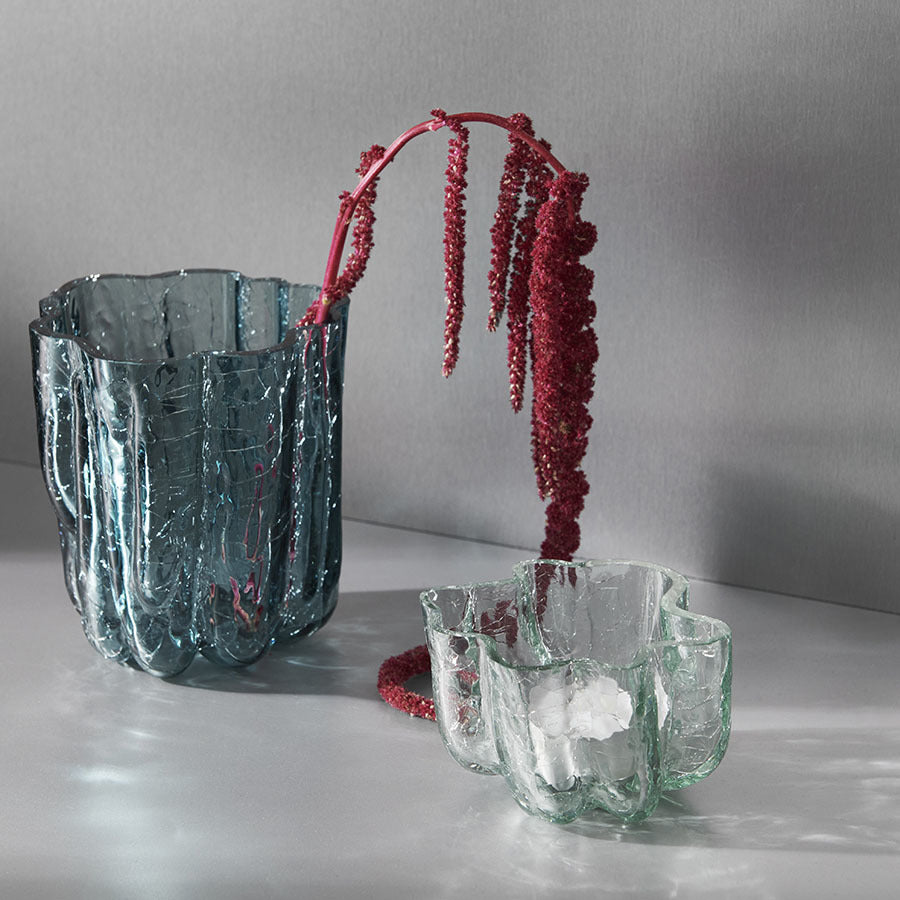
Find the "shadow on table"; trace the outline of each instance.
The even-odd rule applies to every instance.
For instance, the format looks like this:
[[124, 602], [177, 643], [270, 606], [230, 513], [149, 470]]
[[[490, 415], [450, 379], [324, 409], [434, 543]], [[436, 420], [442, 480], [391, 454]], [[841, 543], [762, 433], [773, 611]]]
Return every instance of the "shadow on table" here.
[[[478, 809], [480, 819], [498, 817], [501, 831], [525, 840], [547, 841], [547, 829], [615, 843], [652, 846], [900, 854], [900, 728], [848, 727], [840, 725], [840, 709], [823, 715], [823, 727], [736, 730], [722, 766], [707, 779], [687, 789], [667, 794], [652, 817], [641, 823], [626, 826], [603, 812], [592, 813], [567, 826], [551, 826], [519, 810], [499, 778], [472, 777], [471, 807]], [[326, 629], [306, 640], [274, 649], [258, 663], [246, 669], [226, 670], [200, 660], [171, 682], [187, 687], [220, 691], [336, 695], [380, 703], [374, 688], [380, 661], [420, 642], [417, 592], [349, 594]]]
[[[895, 716], [876, 729], [873, 720], [857, 728], [841, 722], [841, 707], [823, 711], [821, 724], [736, 730], [722, 765], [707, 779], [687, 789], [667, 794], [651, 818], [628, 826], [599, 811], [563, 827], [534, 818], [518, 808], [500, 778], [466, 776], [455, 784], [458, 794], [452, 804], [479, 829], [489, 826], [517, 851], [512, 856], [521, 861], [528, 858], [532, 842], [536, 861], [546, 856], [545, 843], [568, 835], [590, 839], [575, 845], [582, 848], [599, 842], [699, 850], [706, 848], [803, 851], [834, 853], [900, 854], [900, 729]], [[255, 694], [326, 695], [380, 703], [375, 686], [381, 661], [423, 641], [417, 591], [351, 593], [343, 596], [332, 619], [321, 632], [293, 644], [276, 646], [256, 664], [242, 669], [225, 669], [198, 658], [184, 673], [167, 681], [173, 687]], [[135, 677], [161, 684], [149, 676], [134, 672]], [[102, 662], [108, 673], [118, 668]]]
[[43, 485], [40, 469], [35, 465], [3, 461], [2, 468], [3, 502], [0, 506], [0, 552], [33, 553], [54, 552], [58, 560], [59, 549], [58, 525]]
[[247, 667], [231, 669], [212, 664], [199, 655], [182, 674], [166, 680], [173, 684], [203, 690], [268, 694], [331, 694], [363, 699], [377, 699], [376, 684], [378, 670], [383, 660], [425, 642], [417, 591], [397, 591], [341, 595], [334, 615], [320, 631], [294, 643], [274, 645], [257, 663]]
[[[628, 844], [742, 849], [900, 854], [900, 729], [842, 729], [829, 730], [758, 730], [734, 733], [723, 764], [705, 782], [667, 795], [651, 818], [634, 825], [624, 825], [598, 812], [564, 827], [569, 832]], [[717, 812], [697, 812], [698, 805]]]
[[[568, 825], [549, 828], [601, 840], [634, 845], [900, 854], [900, 728], [842, 727], [839, 709], [823, 713], [823, 726], [736, 731], [722, 765], [709, 778], [689, 788], [667, 794], [651, 819], [627, 826], [599, 811]], [[423, 641], [417, 591], [352, 593], [342, 597], [334, 617], [322, 631], [293, 645], [276, 646], [254, 666], [229, 671], [199, 659], [171, 683], [196, 689], [252, 693], [332, 695], [379, 702], [375, 685], [381, 661]], [[471, 805], [480, 809], [481, 816], [503, 815], [502, 829], [546, 840], [546, 824], [518, 810], [499, 778], [483, 779], [473, 776]]]

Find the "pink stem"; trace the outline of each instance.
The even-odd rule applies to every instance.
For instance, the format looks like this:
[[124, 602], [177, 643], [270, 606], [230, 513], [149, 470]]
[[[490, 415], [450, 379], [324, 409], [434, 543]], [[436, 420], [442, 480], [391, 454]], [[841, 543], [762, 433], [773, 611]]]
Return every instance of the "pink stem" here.
[[331, 300], [330, 292], [337, 278], [350, 223], [358, 201], [368, 186], [393, 159], [403, 146], [416, 137], [427, 132], [434, 132], [445, 126], [447, 118], [463, 123], [476, 122], [490, 124], [503, 128], [528, 145], [551, 167], [559, 174], [567, 171], [560, 161], [536, 138], [510, 125], [507, 118], [487, 113], [470, 112], [447, 116], [444, 120], [430, 119], [411, 128], [398, 137], [387, 149], [383, 157], [372, 166], [343, 204], [335, 226], [316, 314], [316, 322], [321, 325], [327, 320]]

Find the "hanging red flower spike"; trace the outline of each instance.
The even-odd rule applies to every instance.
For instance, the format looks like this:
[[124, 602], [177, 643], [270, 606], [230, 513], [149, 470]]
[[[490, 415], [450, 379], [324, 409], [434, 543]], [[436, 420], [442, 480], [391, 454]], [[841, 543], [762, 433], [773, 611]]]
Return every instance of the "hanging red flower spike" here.
[[432, 114], [436, 120], [447, 126], [455, 135], [448, 141], [448, 162], [446, 170], [445, 203], [444, 219], [445, 223], [444, 245], [445, 251], [445, 287], [447, 307], [444, 336], [444, 354], [442, 370], [445, 377], [451, 374], [458, 360], [459, 348], [459, 335], [464, 312], [464, 263], [466, 238], [465, 233], [465, 201], [469, 130], [455, 117], [449, 116], [441, 109], [433, 109]]
[[[507, 285], [514, 241], [516, 234], [520, 196], [534, 155], [526, 143], [510, 131], [508, 139], [511, 146], [505, 159], [494, 223], [491, 229], [492, 243], [492, 267], [488, 278], [491, 307], [487, 326], [489, 331], [495, 331], [502, 317], [507, 301]], [[510, 117], [509, 122], [516, 128], [530, 135], [534, 134], [531, 120], [523, 114], [517, 113]]]
[[[515, 185], [525, 181], [526, 204], [514, 227], [516, 252], [508, 279], [510, 397], [515, 410], [522, 408], [527, 357], [531, 355], [533, 384], [532, 449], [540, 497], [549, 501], [542, 555], [569, 559], [579, 545], [578, 520], [589, 485], [581, 467], [591, 420], [586, 408], [593, 391], [593, 365], [598, 354], [591, 325], [596, 308], [589, 298], [593, 274], [577, 260], [593, 247], [597, 231], [578, 216], [587, 177], [570, 172], [551, 154], [549, 144], [535, 138], [529, 119], [520, 113], [507, 119], [487, 113], [448, 114], [436, 108], [434, 118], [409, 129], [386, 150], [376, 146], [362, 156], [359, 185], [343, 197], [319, 298], [305, 317], [324, 323], [334, 302], [349, 293], [361, 276], [371, 250], [375, 179], [411, 138], [447, 126], [454, 134], [449, 143], [445, 205], [445, 285], [448, 293], [443, 372], [448, 375], [458, 359], [459, 327], [463, 316], [464, 210], [468, 143], [467, 122], [483, 122], [505, 128], [514, 140], [505, 164], [492, 243], [492, 323], [500, 319], [504, 271], [509, 271], [510, 222], [515, 216], [513, 197]], [[337, 274], [350, 222], [359, 208], [353, 251], [342, 276]], [[558, 174], [547, 194], [549, 167]]]
[[511, 404], [515, 412], [520, 412], [524, 401], [525, 382], [531, 339], [531, 300], [529, 283], [532, 267], [533, 248], [537, 234], [536, 222], [538, 211], [548, 197], [548, 185], [552, 174], [542, 159], [535, 154], [531, 154], [528, 160], [528, 175], [525, 187], [526, 199], [524, 210], [517, 224], [516, 251], [512, 265], [507, 312], [508, 340], [508, 366]]
[[[310, 307], [298, 324], [305, 325], [314, 323], [320, 302], [331, 303], [349, 295], [363, 275], [374, 245], [373, 230], [375, 219], [373, 208], [376, 198], [377, 172], [360, 193], [358, 198], [353, 202], [351, 193], [347, 191], [340, 194], [342, 217], [346, 211], [348, 218], [355, 219], [352, 242], [353, 250], [348, 256], [344, 269], [328, 289], [327, 300], [323, 300], [321, 294], [317, 303]], [[360, 154], [360, 164], [356, 171], [361, 178], [367, 175], [373, 165], [385, 156], [385, 148], [377, 144]]]
[[577, 523], [589, 485], [580, 465], [586, 450], [592, 420], [587, 408], [593, 393], [593, 368], [598, 356], [597, 341], [592, 324], [597, 309], [590, 298], [594, 274], [579, 261], [596, 243], [596, 228], [579, 216], [587, 176], [564, 171], [551, 184], [549, 198], [539, 210], [530, 282], [532, 310], [533, 432], [531, 443], [540, 496], [549, 500], [542, 558], [570, 560], [581, 540]]
[[383, 661], [379, 671], [377, 683], [378, 692], [389, 705], [411, 716], [433, 720], [436, 718], [434, 701], [407, 689], [404, 684], [412, 678], [430, 672], [430, 659], [427, 646], [423, 644]]

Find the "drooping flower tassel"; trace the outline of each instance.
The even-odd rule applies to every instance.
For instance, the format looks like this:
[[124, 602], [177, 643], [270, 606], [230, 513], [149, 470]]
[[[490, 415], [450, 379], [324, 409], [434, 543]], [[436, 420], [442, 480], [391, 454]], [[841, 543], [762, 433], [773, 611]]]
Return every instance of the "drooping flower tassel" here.
[[[376, 146], [362, 156], [360, 183], [342, 202], [327, 261], [322, 291], [303, 321], [328, 322], [333, 301], [347, 295], [361, 275], [372, 247], [371, 232], [375, 180], [407, 142], [420, 135], [447, 127], [452, 131], [445, 194], [445, 284], [448, 296], [443, 371], [449, 375], [458, 359], [459, 331], [463, 314], [463, 267], [468, 130], [463, 123], [482, 122], [505, 128], [528, 150], [525, 175], [518, 155], [508, 159], [509, 171], [519, 173], [501, 189], [497, 231], [492, 234], [498, 255], [492, 255], [495, 290], [502, 291], [504, 270], [508, 288], [510, 396], [516, 411], [523, 405], [524, 382], [530, 356], [533, 382], [532, 449], [540, 496], [549, 501], [542, 556], [570, 559], [579, 544], [578, 518], [589, 486], [581, 467], [591, 420], [587, 410], [593, 387], [592, 367], [597, 357], [596, 337], [590, 328], [596, 309], [589, 297], [593, 275], [577, 260], [592, 248], [597, 231], [578, 216], [587, 179], [565, 169], [545, 141], [536, 139], [525, 116], [502, 117], [479, 112], [449, 115], [438, 109], [432, 118], [405, 131], [385, 150]], [[520, 193], [513, 190], [523, 177], [527, 203], [514, 228], [515, 256], [510, 266], [509, 223], [515, 219]], [[350, 223], [355, 220], [352, 254], [340, 276], [338, 272]], [[492, 306], [492, 321], [498, 321], [503, 309]], [[550, 168], [558, 174], [549, 193]]]
[[413, 677], [430, 673], [430, 658], [427, 646], [422, 644], [384, 661], [379, 670], [377, 681], [377, 689], [382, 698], [391, 706], [414, 717], [435, 720], [435, 705], [433, 698], [427, 698], [406, 688], [405, 684]]
[[[491, 304], [487, 325], [489, 331], [495, 331], [502, 317], [507, 301], [507, 285], [517, 223], [516, 219], [519, 208], [520, 197], [533, 155], [528, 145], [511, 131], [508, 136], [510, 148], [504, 161], [504, 169], [501, 178], [497, 209], [491, 230], [492, 244], [492, 266], [488, 277], [489, 293]], [[527, 134], [534, 135], [533, 128], [530, 118], [520, 112], [508, 118], [510, 125]]]
[[[510, 396], [515, 410], [521, 409], [529, 355], [533, 380], [532, 449], [540, 496], [547, 500], [545, 539], [540, 550], [543, 558], [571, 559], [579, 544], [578, 520], [589, 485], [581, 467], [591, 420], [587, 407], [593, 393], [593, 365], [597, 357], [597, 342], [591, 326], [596, 310], [589, 298], [593, 275], [578, 261], [596, 242], [596, 229], [578, 217], [588, 178], [569, 172], [550, 151], [550, 145], [535, 138], [529, 119], [520, 114], [507, 118], [480, 112], [449, 115], [437, 108], [433, 117], [403, 132], [386, 150], [376, 146], [361, 157], [360, 180], [353, 192], [342, 196], [319, 297], [302, 321], [324, 325], [330, 318], [333, 301], [348, 295], [362, 274], [371, 251], [375, 180], [410, 139], [446, 127], [452, 131], [445, 194], [445, 284], [448, 302], [445, 326], [444, 375], [450, 374], [458, 358], [459, 331], [463, 314], [463, 267], [468, 130], [463, 123], [480, 122], [499, 126], [511, 133], [511, 148], [506, 159], [492, 241], [490, 330], [495, 330], [506, 307], [509, 325]], [[413, 715], [434, 718], [434, 703], [404, 688], [406, 680], [429, 669], [428, 648], [421, 646], [384, 662], [377, 685], [386, 702]], [[517, 623], [500, 607], [493, 622], [481, 622], [484, 628], [497, 626], [509, 634]], [[351, 220], [355, 221], [352, 251], [343, 272], [338, 274]], [[517, 219], [523, 185], [526, 196], [525, 208]], [[560, 175], [551, 184], [550, 168]]]
[[464, 204], [467, 185], [467, 161], [469, 145], [469, 130], [463, 124], [440, 109], [434, 109], [431, 114], [454, 133], [448, 143], [448, 163], [446, 171], [445, 202], [444, 218], [445, 222], [444, 246], [445, 254], [445, 288], [447, 305], [444, 336], [443, 376], [449, 376], [455, 367], [459, 352], [459, 335], [464, 312], [463, 288], [464, 284], [465, 224], [466, 214]]
[[[352, 243], [353, 249], [346, 262], [344, 270], [334, 286], [335, 299], [348, 296], [363, 275], [374, 244], [373, 229], [375, 218], [373, 206], [376, 199], [377, 177], [364, 190], [356, 207]], [[373, 165], [384, 156], [385, 148], [377, 144], [361, 154], [360, 165], [356, 171], [361, 178], [365, 176]], [[349, 192], [341, 196], [344, 203], [349, 202]]]
[[[352, 250], [348, 256], [343, 270], [332, 285], [323, 290], [322, 296], [315, 305], [311, 306], [298, 324], [307, 325], [314, 322], [319, 303], [329, 304], [349, 295], [363, 275], [374, 244], [373, 230], [375, 219], [373, 207], [377, 196], [377, 176], [372, 179], [358, 199], [352, 213], [354, 221], [352, 236]], [[362, 179], [376, 163], [385, 156], [385, 147], [376, 144], [360, 154], [360, 164], [355, 171]], [[351, 193], [345, 190], [340, 196], [342, 214], [346, 212], [347, 208], [351, 201]]]
[[531, 152], [527, 161], [528, 179], [525, 186], [526, 200], [523, 212], [517, 224], [516, 251], [512, 265], [507, 308], [509, 391], [511, 406], [516, 413], [522, 410], [530, 344], [530, 320], [531, 312], [530, 281], [534, 243], [537, 235], [536, 221], [538, 212], [547, 199], [551, 172], [542, 159]]
[[579, 546], [580, 532], [577, 523], [589, 485], [580, 465], [586, 450], [592, 420], [587, 408], [593, 393], [593, 367], [598, 355], [596, 335], [591, 325], [597, 309], [590, 297], [594, 274], [578, 260], [595, 246], [597, 228], [580, 218], [581, 203], [588, 181], [586, 175], [565, 171], [551, 183], [549, 200], [539, 209], [530, 283], [532, 306], [533, 435], [532, 446], [539, 493], [549, 500], [544, 541], [540, 550], [542, 558], [570, 559]]

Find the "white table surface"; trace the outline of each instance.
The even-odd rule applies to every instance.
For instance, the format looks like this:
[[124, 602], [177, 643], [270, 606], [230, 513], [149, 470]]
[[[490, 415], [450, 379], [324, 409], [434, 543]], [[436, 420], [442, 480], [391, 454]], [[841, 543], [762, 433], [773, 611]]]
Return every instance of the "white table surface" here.
[[383, 705], [374, 688], [381, 660], [423, 641], [417, 592], [428, 585], [505, 577], [520, 551], [346, 521], [342, 593], [335, 615], [320, 633], [240, 671], [221, 670], [199, 659], [178, 680], [166, 681], [105, 661], [89, 647], [65, 593], [53, 522], [37, 469], [0, 463], [0, 534], [2, 731], [0, 735], [0, 898], [322, 898], [607, 897], [839, 898], [900, 897], [900, 617], [694, 581], [691, 607], [729, 622], [734, 632], [734, 720], [730, 749], [718, 770], [696, 786], [669, 795], [649, 821], [630, 827], [602, 814], [562, 827], [529, 816], [516, 805], [500, 779], [472, 774], [449, 759], [434, 724], [409, 718]]

